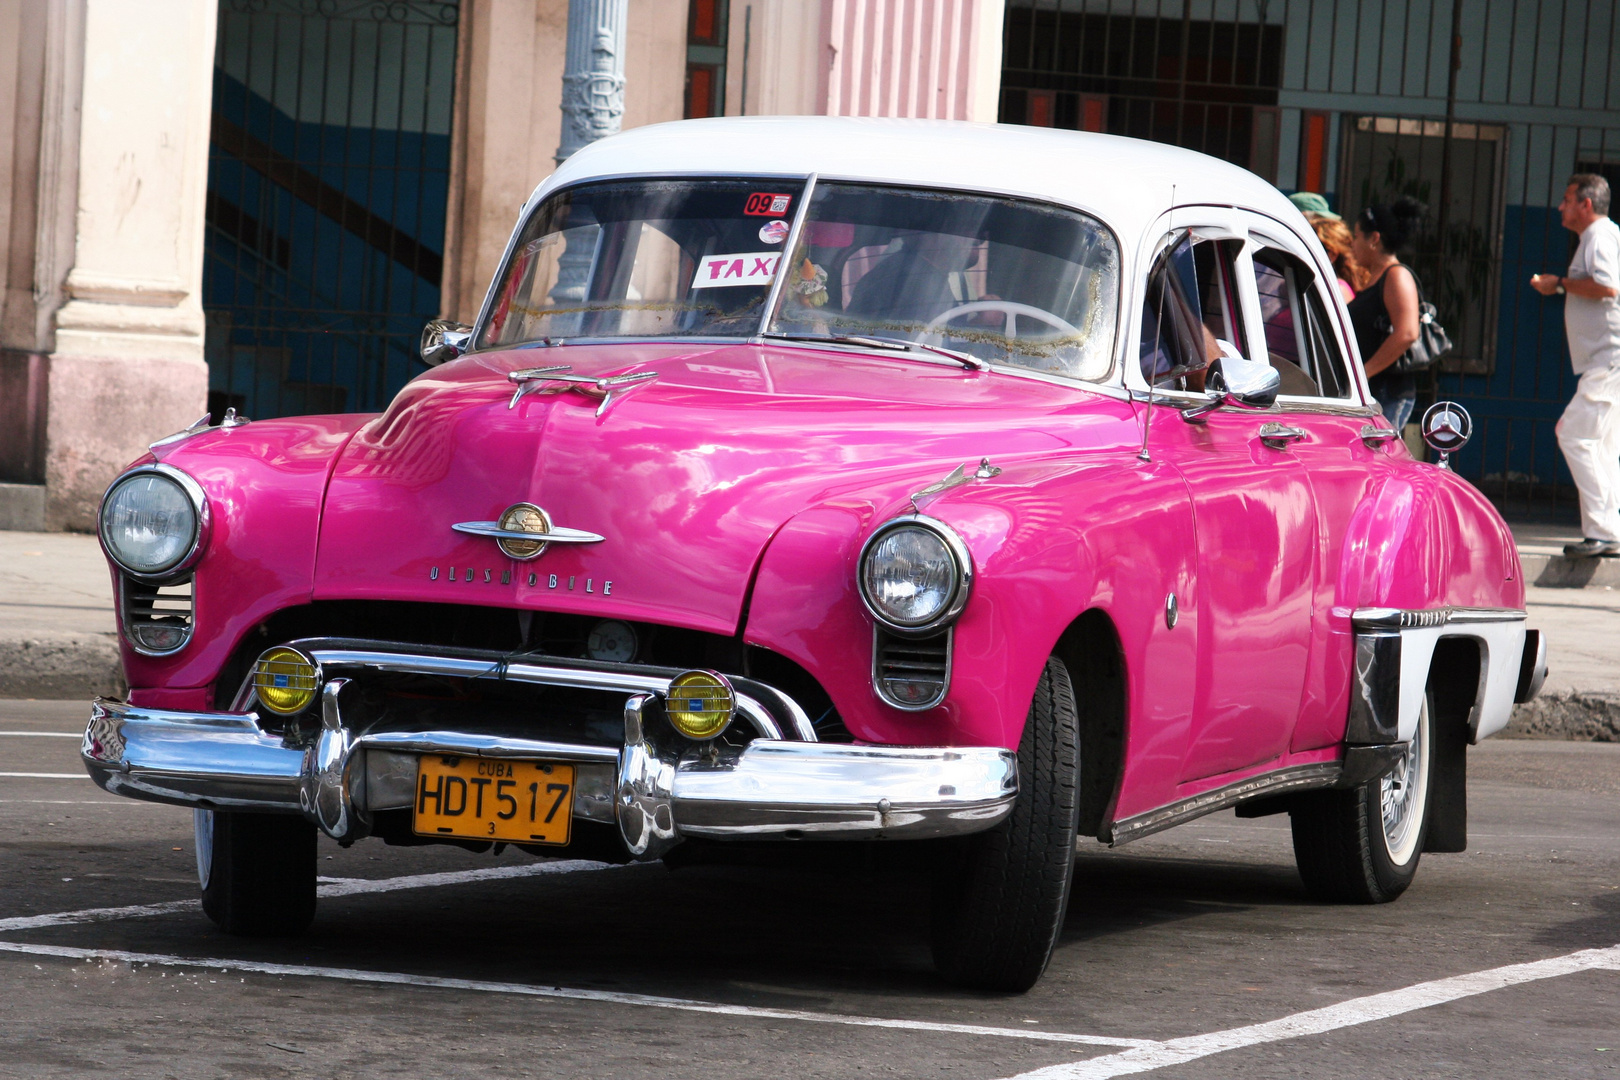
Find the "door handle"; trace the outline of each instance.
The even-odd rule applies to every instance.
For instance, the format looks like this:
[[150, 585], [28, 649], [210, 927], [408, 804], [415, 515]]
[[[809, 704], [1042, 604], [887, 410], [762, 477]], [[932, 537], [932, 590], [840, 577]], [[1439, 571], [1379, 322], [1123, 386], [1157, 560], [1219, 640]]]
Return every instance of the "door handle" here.
[[1303, 440], [1307, 439], [1307, 433], [1301, 429], [1274, 422], [1268, 422], [1259, 429], [1258, 437], [1263, 444], [1274, 449], [1285, 449], [1290, 442]]
[[1370, 448], [1376, 448], [1384, 443], [1401, 439], [1401, 435], [1392, 429], [1378, 427], [1370, 424], [1363, 426], [1359, 433], [1360, 439]]

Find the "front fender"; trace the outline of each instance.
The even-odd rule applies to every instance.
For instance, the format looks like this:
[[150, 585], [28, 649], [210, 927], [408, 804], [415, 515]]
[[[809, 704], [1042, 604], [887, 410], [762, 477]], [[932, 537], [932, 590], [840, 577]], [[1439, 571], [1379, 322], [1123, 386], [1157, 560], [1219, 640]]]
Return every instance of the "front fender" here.
[[373, 418], [362, 413], [255, 422], [231, 429], [211, 429], [159, 451], [164, 461], [193, 477], [207, 495], [213, 525], [209, 545], [193, 572], [194, 630], [190, 643], [172, 656], [154, 657], [138, 654], [121, 635], [123, 660], [133, 700], [139, 703], [162, 687], [165, 692], [210, 685], [244, 636], [277, 609], [308, 602], [312, 594], [316, 546], [323, 503], [332, 466], [354, 431]]
[[[871, 685], [873, 625], [856, 592], [857, 559], [862, 543], [877, 526], [911, 507], [880, 500], [823, 504], [797, 515], [779, 531], [764, 555], [752, 597], [745, 640], [788, 656], [818, 678], [856, 739], [877, 743], [1017, 747], [1039, 674], [1065, 630], [1087, 609], [1101, 609], [1115, 622], [1126, 657], [1130, 690], [1129, 716], [1150, 718], [1133, 730], [1152, 732], [1131, 750], [1150, 757], [1157, 747], [1172, 766], [1178, 762], [1193, 694], [1196, 659], [1196, 554], [1190, 506], [1182, 479], [1169, 469], [1113, 454], [1062, 463], [1010, 463], [996, 478], [952, 490], [927, 506], [927, 513], [954, 527], [968, 546], [976, 566], [973, 593], [955, 628], [950, 692], [938, 707], [909, 713], [884, 704]], [[1166, 598], [1177, 592], [1182, 615], [1174, 631], [1165, 620]]]

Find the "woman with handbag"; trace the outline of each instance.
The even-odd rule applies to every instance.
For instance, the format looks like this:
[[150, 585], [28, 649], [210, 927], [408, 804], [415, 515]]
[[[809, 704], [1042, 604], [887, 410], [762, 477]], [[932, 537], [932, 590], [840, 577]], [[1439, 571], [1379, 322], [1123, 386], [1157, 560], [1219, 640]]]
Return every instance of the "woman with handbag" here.
[[1355, 220], [1351, 249], [1352, 257], [1366, 271], [1370, 283], [1346, 304], [1373, 395], [1394, 430], [1401, 431], [1416, 405], [1416, 376], [1399, 363], [1420, 336], [1421, 299], [1416, 280], [1410, 269], [1400, 262], [1397, 252], [1412, 238], [1426, 208], [1416, 200], [1405, 195], [1392, 204], [1371, 204]]

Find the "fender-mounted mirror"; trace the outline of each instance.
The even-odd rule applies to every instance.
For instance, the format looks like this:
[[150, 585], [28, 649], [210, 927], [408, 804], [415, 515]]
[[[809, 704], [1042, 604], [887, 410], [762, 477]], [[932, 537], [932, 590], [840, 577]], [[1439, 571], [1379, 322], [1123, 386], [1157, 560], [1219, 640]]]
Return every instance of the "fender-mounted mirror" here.
[[470, 343], [473, 327], [449, 320], [434, 320], [427, 323], [421, 336], [420, 347], [421, 358], [430, 368], [456, 358], [466, 351]]

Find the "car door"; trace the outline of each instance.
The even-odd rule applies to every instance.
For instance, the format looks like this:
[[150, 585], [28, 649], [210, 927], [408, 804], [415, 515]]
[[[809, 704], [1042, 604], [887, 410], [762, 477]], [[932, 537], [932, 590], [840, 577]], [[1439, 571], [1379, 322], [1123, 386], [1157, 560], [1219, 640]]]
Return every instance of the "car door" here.
[[1201, 373], [1179, 374], [1219, 355], [1222, 341], [1247, 357], [1262, 351], [1250, 329], [1260, 325], [1245, 237], [1228, 212], [1209, 210], [1190, 227], [1178, 224], [1195, 211], [1179, 210], [1177, 228], [1165, 231], [1152, 259], [1145, 293], [1137, 377], [1155, 385], [1147, 445], [1150, 456], [1170, 461], [1183, 476], [1192, 500], [1197, 541], [1199, 637], [1194, 713], [1181, 768], [1182, 796], [1211, 785], [1204, 781], [1276, 760], [1286, 753], [1299, 712], [1309, 650], [1312, 595], [1316, 567], [1317, 521], [1309, 481], [1293, 441], [1296, 432], [1287, 413], [1222, 407], [1190, 423], [1185, 409], [1203, 401]]
[[1272, 364], [1296, 367], [1310, 380], [1306, 392], [1283, 396], [1279, 403], [1308, 434], [1292, 450], [1310, 478], [1318, 520], [1318, 561], [1321, 568], [1313, 608], [1312, 646], [1300, 718], [1290, 747], [1296, 752], [1334, 745], [1342, 739], [1347, 713], [1354, 649], [1349, 613], [1358, 599], [1340, 591], [1355, 586], [1343, 556], [1355, 530], [1357, 509], [1371, 506], [1405, 448], [1365, 393], [1348, 323], [1331, 270], [1309, 244], [1285, 224], [1257, 214], [1245, 214], [1242, 221], [1248, 234], [1263, 331]]

